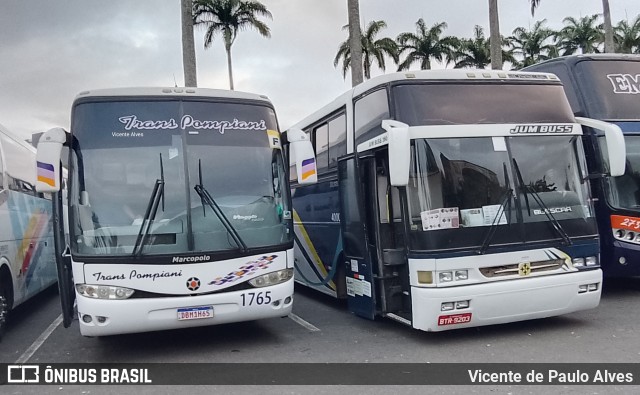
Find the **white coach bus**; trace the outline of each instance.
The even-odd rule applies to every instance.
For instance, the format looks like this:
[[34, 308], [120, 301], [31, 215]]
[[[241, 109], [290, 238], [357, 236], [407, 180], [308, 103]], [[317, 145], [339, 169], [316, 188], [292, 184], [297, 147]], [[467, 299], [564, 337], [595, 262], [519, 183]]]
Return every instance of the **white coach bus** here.
[[[63, 211], [59, 191], [61, 147], [69, 146], [69, 178], [68, 183], [69, 247], [59, 246], [57, 256], [64, 324], [67, 328], [75, 315], [73, 305], [76, 299], [81, 335], [98, 336], [200, 326], [284, 316], [290, 313], [293, 299], [293, 232], [288, 179], [282, 149], [283, 143], [273, 106], [265, 96], [247, 93], [191, 88], [128, 88], [82, 92], [73, 102], [70, 134], [59, 128], [46, 132], [40, 140], [37, 153], [38, 191], [55, 192], [54, 216]], [[315, 163], [312, 148], [306, 136], [289, 134], [289, 142], [297, 148], [300, 163]], [[299, 176], [303, 182], [315, 182], [314, 173]], [[61, 240], [62, 226], [56, 226], [57, 240]]]
[[0, 125], [0, 337], [4, 329], [9, 311], [56, 282], [56, 275], [51, 215], [51, 202], [50, 195], [35, 192], [35, 176], [33, 170], [35, 163], [35, 148], [8, 131]]
[[[591, 201], [581, 135], [581, 124], [594, 122], [574, 117], [560, 82], [553, 74], [498, 71], [440, 70], [389, 74], [364, 82], [290, 128], [307, 133], [315, 146], [318, 184], [307, 186], [292, 181], [296, 251], [295, 280], [333, 296], [347, 298], [349, 310], [364, 318], [387, 317], [425, 331], [436, 331], [546, 317], [596, 307], [600, 299], [602, 275], [600, 268], [598, 234]], [[618, 126], [598, 122], [605, 132], [611, 176], [624, 174], [625, 145]]]

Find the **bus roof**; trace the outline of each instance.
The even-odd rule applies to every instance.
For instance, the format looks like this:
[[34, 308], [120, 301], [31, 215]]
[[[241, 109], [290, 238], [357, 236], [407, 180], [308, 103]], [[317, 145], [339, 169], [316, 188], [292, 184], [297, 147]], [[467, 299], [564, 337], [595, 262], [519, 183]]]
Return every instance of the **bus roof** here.
[[563, 63], [571, 65], [585, 60], [592, 61], [640, 61], [640, 55], [636, 54], [603, 53], [601, 54], [584, 54], [565, 56], [555, 58], [543, 61], [527, 67], [523, 69], [523, 71], [534, 70], [540, 65], [544, 65], [552, 63]]
[[552, 73], [493, 70], [459, 69], [446, 69], [442, 70], [421, 70], [391, 73], [373, 78], [362, 83], [341, 95], [330, 103], [301, 120], [291, 127], [302, 129], [309, 125], [339, 109], [353, 98], [377, 87], [396, 82], [407, 81], [474, 81], [480, 83], [485, 83], [488, 81], [493, 81], [497, 83], [506, 81], [531, 82], [543, 82], [560, 83], [559, 79]]
[[267, 96], [258, 94], [243, 92], [215, 89], [184, 87], [128, 87], [124, 88], [98, 89], [80, 92], [76, 97], [74, 102], [80, 100], [93, 97], [158, 97], [169, 96], [178, 98], [185, 97], [212, 98], [239, 99], [262, 101], [269, 104], [271, 103]]
[[11, 177], [25, 181], [35, 186], [35, 148], [15, 135], [11, 133], [4, 127], [0, 124], [0, 143], [5, 163], [5, 170]]

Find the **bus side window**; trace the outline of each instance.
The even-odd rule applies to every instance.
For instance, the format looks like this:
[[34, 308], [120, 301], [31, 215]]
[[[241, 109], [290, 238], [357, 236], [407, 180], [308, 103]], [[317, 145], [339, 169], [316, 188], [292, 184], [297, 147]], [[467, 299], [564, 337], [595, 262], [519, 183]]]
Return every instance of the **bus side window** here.
[[314, 145], [316, 156], [316, 161], [318, 174], [322, 173], [328, 169], [328, 126], [326, 123], [314, 129]]
[[337, 162], [339, 157], [346, 155], [346, 118], [345, 114], [341, 114], [341, 115], [333, 119], [328, 122], [329, 136], [329, 167], [333, 168], [337, 166]]
[[386, 89], [379, 89], [357, 100], [355, 104], [355, 146], [372, 138], [384, 132], [381, 126], [381, 121], [390, 117], [387, 93]]

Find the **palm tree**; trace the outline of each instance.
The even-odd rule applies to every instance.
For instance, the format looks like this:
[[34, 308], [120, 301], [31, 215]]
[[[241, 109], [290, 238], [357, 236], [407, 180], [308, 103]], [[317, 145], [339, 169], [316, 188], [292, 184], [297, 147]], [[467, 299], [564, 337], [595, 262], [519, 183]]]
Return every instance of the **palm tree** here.
[[501, 54], [502, 50], [501, 46], [502, 42], [500, 33], [498, 11], [497, 0], [489, 0], [489, 8], [490, 30], [490, 38], [491, 68], [495, 70], [496, 69], [502, 69], [503, 65]]
[[358, 39], [361, 37], [359, 10], [359, 0], [347, 0], [348, 6], [349, 43], [351, 58], [354, 59], [354, 63], [351, 68], [352, 86], [353, 87], [363, 82], [362, 55], [362, 51], [361, 40]]
[[602, 0], [603, 6], [604, 30], [604, 52], [611, 53], [615, 52], [614, 37], [614, 31], [612, 26], [609, 2], [608, 0]]
[[[456, 46], [455, 59], [456, 62], [454, 68], [465, 68], [465, 67], [481, 69], [485, 68], [491, 64], [491, 49], [490, 40], [485, 37], [483, 28], [477, 24], [474, 28], [474, 36], [470, 39], [460, 39], [458, 45]], [[503, 60], [508, 61], [512, 63], [516, 63], [511, 51], [501, 50]], [[509, 42], [503, 39], [502, 42], [503, 46]]]
[[[390, 56], [397, 64], [398, 60], [398, 47], [396, 43], [393, 39], [385, 37], [380, 39], [375, 39], [379, 32], [387, 26], [385, 21], [371, 21], [364, 30], [364, 32], [361, 36], [362, 59], [363, 65], [364, 77], [368, 80], [371, 76], [371, 68], [374, 61], [383, 72], [386, 68], [385, 55]], [[338, 51], [334, 59], [334, 67], [337, 67], [342, 59], [342, 72], [344, 77], [346, 77], [346, 71], [350, 68], [352, 63], [351, 54], [351, 49], [348, 39], [340, 44]], [[343, 29], [349, 29], [347, 24]]]
[[194, 0], [193, 9], [193, 16], [195, 25], [202, 25], [206, 27], [205, 40], [204, 42], [205, 48], [209, 48], [215, 36], [219, 33], [222, 35], [227, 56], [230, 90], [234, 89], [232, 69], [231, 52], [231, 48], [237, 36], [239, 31], [250, 28], [255, 28], [262, 36], [270, 38], [270, 28], [257, 17], [262, 16], [271, 19], [272, 15], [260, 1], [250, 0]]
[[481, 26], [477, 25], [474, 28], [474, 37], [470, 39], [461, 39], [455, 56], [456, 60], [454, 68], [464, 68], [466, 67], [482, 69], [491, 63], [490, 48], [489, 40], [485, 38], [483, 30]]
[[516, 64], [516, 68], [525, 67], [534, 64], [540, 61], [552, 58], [557, 52], [555, 46], [548, 41], [554, 36], [555, 32], [543, 26], [546, 22], [546, 19], [536, 22], [531, 30], [528, 30], [523, 27], [517, 27], [509, 38], [514, 54], [518, 54], [522, 57], [522, 61]]
[[640, 15], [630, 24], [624, 20], [619, 22], [615, 29], [615, 39], [617, 51], [623, 53], [640, 53]]
[[[604, 49], [606, 53], [611, 53], [615, 52], [614, 39], [614, 30], [612, 26], [611, 19], [610, 9], [609, 4], [609, 0], [602, 0], [603, 6], [604, 30]], [[533, 17], [535, 9], [539, 6], [540, 0], [530, 0], [531, 6], [531, 12]]]
[[399, 34], [396, 40], [399, 46], [399, 55], [408, 50], [405, 60], [398, 64], [398, 71], [409, 69], [413, 63], [420, 62], [420, 69], [431, 69], [431, 59], [433, 59], [441, 62], [445, 60], [447, 64], [455, 59], [455, 49], [456, 45], [459, 41], [457, 38], [449, 36], [445, 37], [440, 37], [448, 25], [444, 22], [437, 23], [428, 29], [424, 21], [421, 17], [416, 23], [416, 34], [408, 32]]
[[595, 14], [577, 19], [573, 17], [567, 17], [563, 19], [565, 26], [558, 33], [559, 42], [560, 46], [564, 51], [563, 55], [572, 55], [576, 50], [580, 49], [582, 54], [589, 53], [599, 52], [598, 45], [603, 41], [603, 36], [602, 25], [595, 25], [600, 14]]
[[183, 64], [184, 77], [185, 87], [197, 87], [196, 61], [194, 40], [192, 11], [193, 5], [192, 0], [181, 0], [181, 16], [182, 38]]

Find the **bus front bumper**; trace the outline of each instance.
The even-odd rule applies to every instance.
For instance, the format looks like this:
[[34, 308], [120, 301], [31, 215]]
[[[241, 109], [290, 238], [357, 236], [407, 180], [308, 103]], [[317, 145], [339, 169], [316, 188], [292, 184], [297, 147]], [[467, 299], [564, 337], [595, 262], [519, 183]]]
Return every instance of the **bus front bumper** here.
[[[115, 300], [92, 299], [76, 294], [80, 331], [83, 336], [101, 336], [175, 329], [213, 325], [286, 316], [291, 312], [293, 300], [294, 283], [292, 279], [284, 283], [268, 287], [196, 296], [185, 296]], [[209, 318], [178, 320], [178, 309], [210, 306], [213, 310], [213, 316]]]
[[[598, 269], [587, 271], [514, 280], [500, 281], [463, 286], [436, 288], [428, 288], [412, 287], [412, 303], [413, 319], [412, 324], [414, 328], [427, 331], [437, 331], [496, 324], [549, 317], [597, 307], [600, 301], [602, 281], [602, 271]], [[455, 307], [457, 302], [462, 302], [462, 307], [467, 300], [469, 307], [442, 311], [443, 303], [450, 307], [452, 302]], [[591, 291], [581, 292], [580, 286], [591, 285]]]

